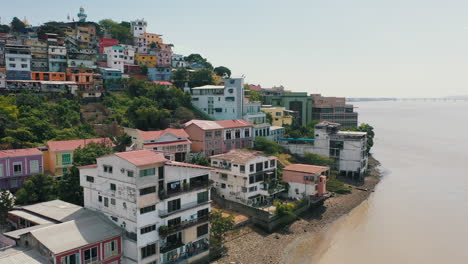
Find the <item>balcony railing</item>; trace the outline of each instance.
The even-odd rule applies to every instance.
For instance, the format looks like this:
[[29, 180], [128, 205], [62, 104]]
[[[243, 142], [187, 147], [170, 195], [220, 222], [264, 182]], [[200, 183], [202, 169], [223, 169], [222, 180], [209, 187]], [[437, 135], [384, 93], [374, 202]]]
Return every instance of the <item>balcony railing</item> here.
[[189, 203], [182, 205], [179, 209], [175, 210], [170, 210], [172, 211], [166, 210], [159, 210], [159, 216], [163, 218], [176, 213], [190, 209], [200, 206], [205, 205], [210, 203], [210, 200], [206, 200], [208, 201], [197, 202], [199, 201]]
[[206, 216], [202, 216], [192, 220], [181, 222], [180, 224], [172, 226], [160, 226], [158, 230], [160, 235], [160, 236], [165, 237], [171, 234], [182, 230], [199, 224], [209, 221], [209, 217], [207, 214]]
[[166, 242], [166, 245], [160, 247], [160, 253], [163, 254], [165, 253], [173, 250], [183, 246], [186, 245], [181, 241], [177, 241], [175, 242]]
[[183, 262], [185, 260], [209, 250], [209, 244], [208, 239], [203, 239], [201, 240], [196, 242], [191, 245], [193, 246], [181, 246], [186, 248], [181, 248], [182, 253], [175, 253], [177, 254], [169, 253], [161, 253], [162, 255], [162, 260], [159, 264], [174, 264]]
[[160, 192], [159, 191], [159, 196], [160, 200], [162, 200], [179, 195], [183, 193], [189, 192], [206, 188], [208, 188], [210, 184], [208, 180], [204, 182], [192, 183], [188, 185], [183, 186], [179, 186], [179, 188], [173, 189], [164, 190]]

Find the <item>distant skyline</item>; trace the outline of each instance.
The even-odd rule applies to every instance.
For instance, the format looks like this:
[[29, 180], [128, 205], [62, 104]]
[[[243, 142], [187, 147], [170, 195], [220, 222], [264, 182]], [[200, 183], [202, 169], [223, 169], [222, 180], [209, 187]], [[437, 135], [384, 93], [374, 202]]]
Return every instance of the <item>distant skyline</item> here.
[[323, 94], [329, 96], [364, 97], [442, 97], [468, 94], [468, 1], [456, 0], [400, 0], [386, 1], [364, 0], [337, 0], [293, 1], [261, 0], [215, 1], [211, 0], [195, 1], [186, 0], [168, 1], [150, 0], [128, 1], [89, 0], [69, 1], [47, 0], [24, 0], [10, 1], [2, 0], [0, 11], [1, 24], [9, 23], [13, 17], [26, 18], [34, 26], [51, 20], [66, 21], [68, 14], [76, 19], [80, 5], [84, 7], [90, 21], [97, 21], [108, 18], [121, 22], [142, 18], [148, 21], [148, 32], [162, 34], [165, 42], [175, 44], [174, 52], [186, 55], [198, 53], [205, 57], [215, 66], [225, 66], [231, 69], [234, 76], [246, 75], [246, 82], [267, 87], [282, 85], [289, 90]]

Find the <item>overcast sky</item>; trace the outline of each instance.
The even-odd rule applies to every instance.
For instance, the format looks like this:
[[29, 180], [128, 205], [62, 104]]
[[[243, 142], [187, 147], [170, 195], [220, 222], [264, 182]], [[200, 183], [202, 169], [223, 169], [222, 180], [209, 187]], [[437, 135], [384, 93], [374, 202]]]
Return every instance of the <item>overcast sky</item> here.
[[52, 20], [66, 21], [67, 13], [75, 17], [81, 5], [85, 8], [89, 20], [98, 21], [107, 17], [117, 21], [144, 18], [149, 22], [148, 32], [163, 34], [165, 42], [174, 44], [176, 53], [187, 55], [191, 53], [200, 53], [216, 66], [222, 65], [230, 68], [235, 76], [246, 75], [246, 81], [267, 87], [280, 84], [291, 90], [325, 94], [329, 96], [372, 97], [384, 96], [395, 97], [431, 97], [468, 94], [468, 0], [306, 0], [302, 1], [250, 0], [233, 0], [229, 1], [215, 0], [111, 0], [39, 0], [0, 0], [1, 23], [10, 22], [13, 16], [26, 17], [34, 25]]

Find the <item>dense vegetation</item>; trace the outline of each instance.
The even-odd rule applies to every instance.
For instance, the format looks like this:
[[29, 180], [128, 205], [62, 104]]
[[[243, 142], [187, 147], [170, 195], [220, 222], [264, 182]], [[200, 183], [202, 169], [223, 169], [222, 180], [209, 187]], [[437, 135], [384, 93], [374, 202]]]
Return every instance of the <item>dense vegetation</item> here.
[[117, 39], [120, 43], [125, 44], [129, 44], [133, 45], [133, 35], [131, 31], [131, 26], [130, 22], [123, 21], [119, 23], [110, 19], [106, 19], [99, 21], [99, 26], [100, 26], [102, 30], [104, 30], [110, 34], [113, 38]]
[[89, 125], [83, 122], [80, 117], [80, 103], [76, 100], [64, 98], [47, 100], [47, 96], [29, 93], [21, 93], [14, 96], [0, 96], [0, 149], [19, 148], [33, 147], [44, 143], [49, 140], [63, 140], [85, 138], [90, 138], [95, 136], [93, 128]]

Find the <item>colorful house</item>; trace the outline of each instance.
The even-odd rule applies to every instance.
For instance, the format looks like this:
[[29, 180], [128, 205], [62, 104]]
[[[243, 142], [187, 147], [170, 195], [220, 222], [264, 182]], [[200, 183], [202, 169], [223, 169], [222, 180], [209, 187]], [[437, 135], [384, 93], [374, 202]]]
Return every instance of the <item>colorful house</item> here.
[[77, 140], [57, 141], [48, 141], [44, 150], [44, 170], [54, 176], [62, 176], [67, 170], [73, 166], [73, 153], [76, 149], [84, 147], [90, 143], [106, 144], [110, 146], [113, 144], [109, 138], [96, 138], [92, 139], [81, 139]]
[[30, 148], [28, 149], [22, 149], [0, 150], [0, 189], [18, 189], [22, 187], [25, 180], [29, 179], [32, 175], [39, 174], [44, 172], [43, 165], [43, 153], [39, 150], [35, 148]]
[[66, 74], [62, 72], [31, 72], [31, 80], [51, 81], [66, 81]]
[[171, 68], [148, 68], [148, 73], [147, 73], [149, 81], [171, 81], [172, 79], [172, 72]]
[[157, 60], [157, 56], [156, 55], [148, 54], [136, 54], [135, 57], [135, 63], [138, 65], [142, 66], [144, 65], [148, 67], [148, 68], [152, 68], [156, 67]]
[[98, 42], [99, 49], [99, 53], [103, 53], [104, 52], [104, 48], [107, 47], [114, 46], [118, 45], [118, 41], [117, 39], [107, 38], [100, 38]]
[[277, 126], [292, 125], [293, 123], [293, 116], [292, 114], [294, 111], [287, 110], [285, 107], [273, 106], [263, 106], [261, 109], [262, 112], [269, 113], [272, 117], [272, 124], [273, 126]]
[[293, 164], [286, 166], [283, 170], [283, 182], [289, 183], [288, 197], [296, 199], [313, 199], [317, 197], [323, 196], [326, 192], [326, 180], [330, 173], [330, 168], [328, 167], [311, 165], [303, 164]]

